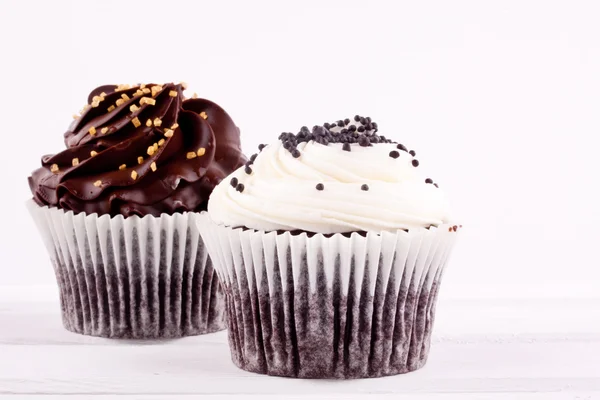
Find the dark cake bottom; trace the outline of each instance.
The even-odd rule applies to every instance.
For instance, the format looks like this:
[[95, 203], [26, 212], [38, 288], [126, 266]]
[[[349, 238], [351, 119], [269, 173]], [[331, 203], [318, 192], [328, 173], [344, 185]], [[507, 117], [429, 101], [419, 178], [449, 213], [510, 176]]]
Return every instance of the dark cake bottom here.
[[257, 291], [245, 286], [225, 289], [229, 327], [229, 338], [233, 361], [238, 367], [252, 372], [280, 376], [304, 378], [336, 378], [340, 379], [378, 377], [405, 373], [418, 369], [424, 365], [428, 356], [438, 288], [437, 281], [428, 289], [416, 287], [404, 287], [397, 293], [392, 289], [394, 282], [390, 280], [386, 288], [378, 286], [373, 297], [367, 293], [368, 282], [352, 296], [341, 296], [337, 290], [318, 290], [311, 294], [307, 285], [300, 282], [293, 291], [283, 292], [276, 290], [270, 294], [266, 286]]
[[33, 205], [30, 210], [46, 243], [54, 269], [59, 289], [63, 326], [70, 331], [81, 334], [111, 338], [134, 338], [138, 339], [171, 338], [215, 332], [226, 328], [224, 295], [192, 214], [179, 214], [139, 218], [75, 215], [70, 212]]
[[100, 337], [148, 339], [157, 338], [172, 338], [210, 333], [225, 329], [224, 298], [218, 279], [203, 246], [199, 245], [195, 263], [178, 260], [178, 251], [173, 252], [174, 257], [168, 262], [162, 256], [156, 271], [151, 259], [142, 264], [137, 258], [128, 266], [124, 259], [114, 259], [114, 253], [110, 253], [106, 264], [100, 259], [94, 269], [88, 259], [83, 261], [80, 257], [66, 261], [57, 254], [54, 263], [56, 277], [59, 287], [63, 326], [71, 332]]
[[244, 370], [269, 375], [302, 378], [344, 379], [378, 377], [409, 372], [421, 368], [426, 362], [429, 352], [439, 285], [457, 233], [445, 226], [393, 232], [337, 234], [329, 236], [287, 232], [266, 232], [215, 225], [205, 213], [199, 217], [199, 227], [225, 292], [229, 339], [233, 363]]

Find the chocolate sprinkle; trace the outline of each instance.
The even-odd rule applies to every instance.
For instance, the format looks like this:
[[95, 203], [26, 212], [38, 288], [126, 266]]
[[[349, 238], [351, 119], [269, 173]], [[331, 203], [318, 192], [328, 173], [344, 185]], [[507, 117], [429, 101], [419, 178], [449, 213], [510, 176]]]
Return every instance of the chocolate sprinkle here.
[[246, 174], [251, 175], [252, 173], [252, 168], [248, 165], [246, 165], [245, 168], [245, 170], [244, 168]]
[[261, 151], [267, 146], [264, 144], [259, 144], [258, 148], [260, 152]]
[[[283, 147], [295, 158], [301, 157], [301, 153], [297, 147], [300, 143], [314, 142], [326, 146], [333, 143], [341, 143], [343, 151], [351, 152], [351, 144], [358, 144], [363, 147], [368, 147], [380, 143], [395, 143], [397, 149], [408, 153], [412, 156], [417, 156], [414, 150], [408, 150], [406, 146], [388, 139], [383, 135], [378, 135], [378, 125], [369, 117], [363, 117], [355, 114], [352, 125], [350, 119], [338, 120], [330, 123], [326, 122], [322, 125], [315, 125], [310, 131], [308, 127], [303, 126], [297, 134], [286, 132], [281, 133], [279, 137]], [[399, 151], [393, 150], [389, 152], [389, 157], [396, 159], [401, 156]], [[413, 167], [418, 167], [420, 162], [416, 159], [412, 159], [411, 162]], [[247, 168], [256, 159], [256, 155], [251, 156]], [[438, 187], [430, 177], [424, 181], [429, 184], [433, 184]], [[324, 190], [324, 185], [320, 183], [315, 187], [319, 190]], [[368, 190], [368, 185], [362, 185], [361, 190]], [[266, 145], [260, 144], [259, 150], [263, 149]]]
[[359, 145], [362, 147], [366, 147], [370, 146], [370, 141], [368, 137], [364, 135], [359, 137]]
[[243, 192], [245, 187], [243, 183], [239, 183], [236, 188], [237, 191], [241, 193], [242, 192]]
[[[314, 126], [312, 132], [304, 125], [297, 134], [286, 132], [281, 133], [279, 137], [285, 149], [289, 151], [295, 157], [299, 155], [295, 151], [299, 143], [304, 143], [312, 141], [324, 145], [335, 143], [351, 144], [358, 143], [364, 146], [370, 146], [374, 143], [393, 143], [392, 141], [376, 134], [376, 123], [372, 122], [369, 117], [365, 118], [357, 115], [353, 119], [361, 125], [355, 124], [350, 125], [351, 119], [340, 120], [332, 123], [325, 123], [321, 126]], [[348, 146], [344, 146], [344, 150], [350, 151]]]
[[369, 186], [367, 184], [363, 184], [361, 187], [361, 190], [366, 191], [370, 190], [369, 189]]
[[235, 177], [233, 177], [230, 181], [230, 183], [232, 187], [236, 188], [238, 184], [238, 179]]
[[440, 188], [439, 187], [437, 183], [434, 183], [434, 185], [436, 188]]
[[256, 159], [258, 155], [259, 154], [254, 154], [250, 157], [249, 161], [254, 162]]

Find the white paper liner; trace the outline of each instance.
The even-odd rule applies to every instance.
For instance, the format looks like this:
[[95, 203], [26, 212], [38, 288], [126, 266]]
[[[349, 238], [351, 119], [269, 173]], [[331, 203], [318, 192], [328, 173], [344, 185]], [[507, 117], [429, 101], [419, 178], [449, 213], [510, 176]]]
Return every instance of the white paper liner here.
[[263, 374], [307, 378], [358, 378], [384, 376], [414, 371], [424, 365], [428, 355], [437, 295], [442, 274], [457, 235], [449, 225], [405, 231], [343, 235], [315, 235], [269, 232], [227, 227], [213, 223], [206, 212], [198, 218], [199, 227], [226, 294], [231, 352], [234, 363], [242, 369]]
[[198, 213], [178, 213], [171, 215], [135, 217], [76, 214], [55, 208], [41, 207], [31, 200], [26, 205], [39, 229], [54, 267], [59, 288], [63, 323], [68, 330], [82, 334], [115, 338], [167, 338], [201, 334], [225, 329], [224, 297], [210, 259], [197, 229]]

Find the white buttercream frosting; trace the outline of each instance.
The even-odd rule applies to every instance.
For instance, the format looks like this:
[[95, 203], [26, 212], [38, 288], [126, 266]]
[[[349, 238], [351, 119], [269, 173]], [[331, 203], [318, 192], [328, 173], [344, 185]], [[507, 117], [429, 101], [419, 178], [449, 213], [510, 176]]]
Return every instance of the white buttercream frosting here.
[[[301, 230], [325, 234], [358, 231], [389, 231], [434, 226], [449, 222], [449, 205], [443, 191], [430, 183], [426, 183], [425, 178], [412, 163], [413, 157], [408, 153], [397, 148], [395, 143], [378, 143], [368, 147], [352, 144], [350, 152], [342, 150], [342, 143], [320, 144], [313, 141], [297, 144], [301, 155], [297, 159], [278, 141], [262, 150], [253, 163], [250, 175], [242, 167], [223, 180], [214, 190], [208, 203], [208, 214], [214, 222], [233, 227], [245, 227], [263, 231], [286, 230]], [[230, 183], [233, 176], [244, 186], [243, 191], [236, 190]], [[397, 159], [389, 156], [391, 151], [396, 151], [401, 155]], [[315, 189], [318, 184], [323, 184], [323, 190]], [[363, 190], [363, 185], [367, 185], [369, 190]]]

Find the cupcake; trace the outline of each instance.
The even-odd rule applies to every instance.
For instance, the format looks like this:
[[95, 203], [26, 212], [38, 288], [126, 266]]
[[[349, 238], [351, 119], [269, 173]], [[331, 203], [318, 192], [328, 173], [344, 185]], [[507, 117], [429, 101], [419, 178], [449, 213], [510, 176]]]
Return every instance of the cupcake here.
[[240, 368], [257, 373], [298, 378], [336, 378], [341, 379], [375, 377], [405, 373], [423, 367], [428, 356], [437, 295], [442, 276], [459, 227], [450, 223], [449, 206], [443, 192], [434, 181], [421, 175], [415, 152], [379, 134], [377, 125], [370, 118], [357, 117], [308, 129], [304, 127], [297, 134], [283, 133], [274, 144], [259, 147], [260, 152], [218, 185], [210, 197], [208, 211], [199, 218], [199, 228], [225, 292], [232, 360]]
[[210, 193], [220, 181], [247, 161], [241, 153], [239, 130], [225, 111], [215, 103], [204, 99], [184, 99], [184, 84], [102, 85], [91, 92], [87, 104], [64, 135], [66, 149], [58, 154], [43, 156], [41, 166], [28, 177], [33, 199], [26, 204], [40, 231], [56, 273], [64, 327], [71, 331], [88, 335], [116, 338], [166, 338], [214, 332], [225, 328], [223, 293], [197, 228], [198, 212], [205, 210]]

